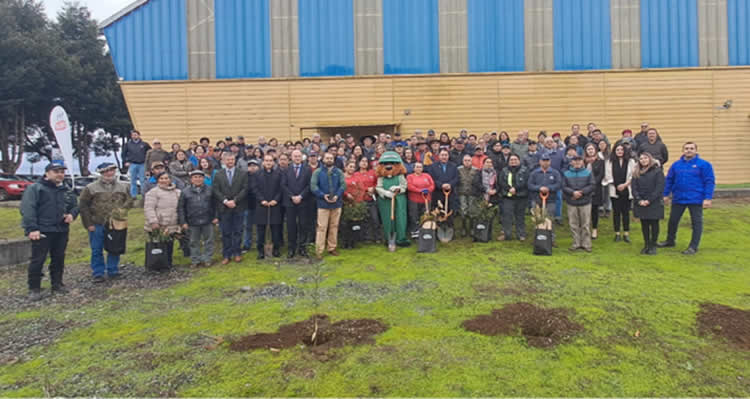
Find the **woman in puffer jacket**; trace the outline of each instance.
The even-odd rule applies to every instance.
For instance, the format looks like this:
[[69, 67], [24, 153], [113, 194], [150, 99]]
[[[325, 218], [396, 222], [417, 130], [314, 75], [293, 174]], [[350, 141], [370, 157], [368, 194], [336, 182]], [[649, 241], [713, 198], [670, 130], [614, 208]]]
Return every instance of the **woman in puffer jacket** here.
[[[145, 230], [148, 232], [159, 230], [166, 234], [173, 234], [181, 232], [178, 219], [178, 203], [181, 191], [172, 184], [170, 176], [165, 172], [156, 176], [157, 186], [146, 194], [144, 201]], [[172, 262], [172, 241], [170, 238], [167, 251], [170, 265]]]

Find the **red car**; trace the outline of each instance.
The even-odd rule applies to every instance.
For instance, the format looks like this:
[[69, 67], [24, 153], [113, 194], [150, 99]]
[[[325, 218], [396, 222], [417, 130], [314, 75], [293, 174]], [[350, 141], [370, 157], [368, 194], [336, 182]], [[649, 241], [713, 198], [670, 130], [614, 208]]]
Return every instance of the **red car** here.
[[3, 201], [14, 198], [20, 198], [27, 187], [34, 183], [24, 180], [12, 175], [0, 175], [0, 201]]

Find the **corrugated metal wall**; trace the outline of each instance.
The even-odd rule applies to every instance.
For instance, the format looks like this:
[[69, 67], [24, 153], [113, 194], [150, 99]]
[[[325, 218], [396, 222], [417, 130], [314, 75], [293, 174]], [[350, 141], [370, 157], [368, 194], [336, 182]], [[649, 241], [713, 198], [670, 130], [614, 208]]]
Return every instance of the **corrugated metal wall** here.
[[354, 0], [354, 12], [355, 16], [354, 20], [355, 52], [355, 73], [358, 75], [378, 75], [383, 74], [383, 35], [382, 0]]
[[612, 39], [612, 68], [618, 69], [641, 68], [640, 18], [640, 0], [610, 0]]
[[354, 74], [354, 30], [353, 5], [352, 0], [299, 0], [300, 63], [300, 76], [346, 76]]
[[[611, 138], [616, 138], [624, 128], [637, 129], [640, 122], [646, 121], [658, 129], [672, 153], [673, 160], [679, 156], [681, 145], [688, 140], [698, 141], [701, 156], [713, 162], [719, 183], [747, 183], [747, 152], [750, 142], [750, 68], [741, 69], [644, 71], [626, 72], [587, 72], [556, 74], [514, 74], [407, 76], [389, 76], [361, 78], [226, 81], [208, 82], [125, 83], [122, 87], [136, 126], [147, 140], [157, 137], [163, 141], [185, 143], [203, 136], [219, 138], [231, 131], [233, 135], [242, 134], [252, 143], [261, 135], [285, 139], [300, 138], [300, 129], [326, 125], [348, 125], [354, 122], [378, 124], [400, 122], [402, 132], [432, 128], [455, 135], [461, 127], [476, 133], [505, 130], [513, 132], [523, 129], [568, 132], [571, 124], [593, 121]], [[729, 109], [717, 109], [726, 99], [734, 99], [734, 106]]]
[[641, 0], [641, 31], [642, 67], [647, 68], [678, 67], [689, 67], [698, 66], [699, 61], [698, 48], [698, 29], [696, 0]]
[[523, 18], [524, 12], [524, 0], [468, 0], [468, 40], [469, 72], [523, 71], [525, 62], [524, 53], [524, 35]]
[[271, 59], [272, 77], [282, 77], [299, 76], [299, 57], [298, 4], [298, 0], [269, 0], [270, 9], [271, 41], [272, 52]]
[[384, 62], [384, 74], [415, 74], [436, 73], [440, 72], [438, 28], [438, 11], [437, 0], [383, 0]]
[[[554, 50], [555, 70], [562, 70], [611, 69], [611, 52], [610, 5], [608, 0], [554, 0]], [[580, 23], [572, 23], [576, 20]]]
[[699, 66], [719, 66], [728, 64], [728, 47], [727, 24], [727, 0], [698, 0], [698, 9], [699, 55]]
[[271, 76], [270, 47], [269, 8], [268, 0], [215, 0], [216, 20], [216, 71], [217, 78], [236, 78], [267, 77]]
[[216, 79], [216, 74], [215, 25], [214, 0], [188, 0], [186, 5], [187, 9], [188, 31], [188, 41], [189, 79]]
[[550, 71], [554, 69], [553, 44], [553, 0], [524, 0], [525, 67], [527, 71]]
[[727, 8], [728, 10], [728, 31], [729, 65], [750, 65], [750, 0], [728, 0]]
[[441, 73], [463, 73], [468, 72], [468, 47], [467, 18], [467, 0], [438, 0], [439, 20], [440, 70]]
[[126, 80], [183, 80], [188, 78], [187, 45], [187, 20], [185, 0], [152, 0], [122, 18], [116, 23], [104, 29], [118, 75]]

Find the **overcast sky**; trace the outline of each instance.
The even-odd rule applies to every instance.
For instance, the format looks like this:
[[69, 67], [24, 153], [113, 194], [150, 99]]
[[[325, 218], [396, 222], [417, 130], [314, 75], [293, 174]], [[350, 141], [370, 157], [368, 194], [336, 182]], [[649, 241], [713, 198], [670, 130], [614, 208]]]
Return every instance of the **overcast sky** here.
[[[92, 13], [92, 16], [99, 22], [111, 16], [118, 11], [124, 8], [134, 1], [132, 0], [78, 0], [79, 3], [88, 7]], [[62, 7], [65, 0], [43, 0], [47, 14], [51, 19], [55, 19], [58, 12]]]

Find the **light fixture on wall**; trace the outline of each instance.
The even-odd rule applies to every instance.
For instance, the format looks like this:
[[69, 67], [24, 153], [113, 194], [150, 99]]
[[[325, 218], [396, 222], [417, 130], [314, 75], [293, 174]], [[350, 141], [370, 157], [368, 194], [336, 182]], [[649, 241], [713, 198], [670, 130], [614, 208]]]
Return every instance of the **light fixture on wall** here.
[[717, 106], [716, 109], [721, 110], [728, 110], [732, 107], [733, 103], [733, 100], [729, 99], [728, 98], [721, 106]]

